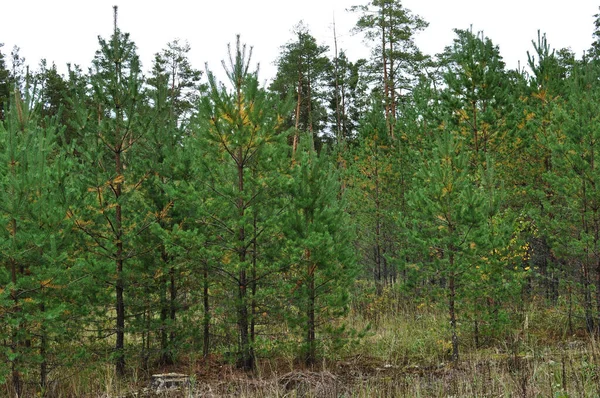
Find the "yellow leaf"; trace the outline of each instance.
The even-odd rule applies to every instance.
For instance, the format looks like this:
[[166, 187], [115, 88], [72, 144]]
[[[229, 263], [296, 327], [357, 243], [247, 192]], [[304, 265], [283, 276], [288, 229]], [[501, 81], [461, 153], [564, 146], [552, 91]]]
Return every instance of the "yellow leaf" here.
[[121, 174], [114, 178], [112, 182], [114, 184], [122, 184], [124, 181], [124, 176]]

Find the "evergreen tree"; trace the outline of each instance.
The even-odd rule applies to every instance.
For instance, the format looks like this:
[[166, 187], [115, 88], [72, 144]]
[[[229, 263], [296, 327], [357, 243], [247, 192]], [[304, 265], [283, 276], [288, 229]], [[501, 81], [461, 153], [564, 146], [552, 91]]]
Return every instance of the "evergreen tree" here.
[[308, 366], [316, 362], [318, 345], [326, 329], [337, 330], [330, 325], [347, 311], [349, 289], [356, 274], [356, 270], [351, 245], [350, 224], [348, 214], [344, 212], [343, 203], [339, 198], [339, 180], [335, 174], [333, 166], [323, 152], [319, 157], [313, 149], [300, 147], [296, 164], [292, 168], [289, 193], [291, 204], [286, 216], [288, 220], [285, 230], [287, 240], [289, 261], [293, 265], [290, 271], [296, 284], [292, 289], [299, 314], [294, 314], [292, 322], [300, 325], [304, 338], [303, 359]]
[[88, 260], [93, 274], [99, 282], [97, 289], [105, 292], [106, 287], [114, 287], [114, 307], [116, 315], [114, 326], [115, 340], [114, 358], [117, 374], [121, 376], [125, 374], [126, 355], [125, 350], [126, 321], [127, 317], [126, 298], [134, 262], [139, 254], [145, 251], [143, 235], [154, 221], [140, 192], [141, 187], [148, 175], [143, 166], [140, 143], [146, 131], [140, 115], [144, 108], [141, 71], [136, 49], [128, 34], [123, 33], [116, 27], [116, 10], [115, 6], [115, 28], [110, 40], [99, 38], [100, 49], [96, 52], [90, 77], [91, 97], [87, 103], [80, 104], [76, 122], [79, 135], [83, 137], [85, 150], [79, 164], [81, 168], [79, 180], [71, 182], [81, 190], [80, 204], [72, 206], [70, 217], [76, 228], [80, 231], [89, 255]]
[[398, 182], [397, 168], [398, 160], [395, 156], [387, 128], [385, 117], [379, 101], [374, 101], [373, 107], [361, 122], [357, 146], [349, 157], [346, 185], [348, 190], [349, 210], [356, 220], [357, 230], [357, 239], [356, 246], [360, 252], [359, 260], [364, 266], [366, 271], [372, 274], [376, 284], [378, 294], [383, 291], [384, 286], [392, 284], [396, 276], [396, 271], [390, 261], [397, 242], [397, 233], [396, 224], [392, 215], [397, 213], [400, 202], [398, 196], [397, 185], [392, 189], [387, 189], [390, 185]]
[[355, 31], [363, 33], [368, 41], [374, 43], [370, 68], [370, 82], [376, 82], [384, 106], [388, 132], [392, 139], [395, 138], [394, 130], [395, 122], [398, 117], [398, 104], [403, 96], [403, 90], [408, 93], [414, 84], [414, 80], [419, 74], [420, 66], [426, 59], [417, 48], [414, 41], [415, 34], [427, 27], [428, 23], [418, 16], [413, 14], [401, 4], [400, 0], [371, 0], [365, 5], [351, 7], [351, 11], [361, 13], [356, 24]]
[[[530, 292], [535, 287], [533, 282], [537, 280], [548, 296], [558, 298], [558, 278], [561, 273], [571, 273], [561, 265], [571, 260], [557, 258], [554, 254], [562, 252], [552, 247], [555, 233], [556, 213], [552, 209], [552, 202], [557, 198], [551, 181], [552, 175], [556, 172], [552, 152], [554, 138], [562, 128], [560, 120], [564, 111], [564, 100], [567, 95], [566, 85], [568, 72], [566, 63], [561, 60], [565, 54], [563, 51], [557, 52], [552, 49], [546, 37], [538, 32], [537, 40], [531, 42], [535, 50], [528, 54], [528, 63], [532, 73], [520, 93], [515, 92], [519, 99], [513, 101], [514, 120], [509, 121], [512, 126], [510, 139], [505, 142], [515, 155], [512, 162], [506, 162], [507, 173], [505, 173], [507, 186], [513, 188], [509, 195], [512, 207], [527, 215], [536, 233], [527, 244], [532, 248], [537, 245], [537, 253], [534, 252], [530, 262], [533, 270], [526, 287]], [[587, 277], [583, 277], [582, 281], [583, 297], [589, 297], [591, 280]], [[591, 298], [583, 300], [587, 319], [591, 320]]]
[[454, 30], [457, 36], [452, 47], [447, 48], [441, 60], [446, 69], [444, 80], [447, 87], [444, 100], [453, 114], [454, 125], [469, 136], [469, 142], [473, 149], [474, 158], [472, 161], [475, 168], [485, 163], [485, 153], [491, 152], [495, 158], [499, 155], [499, 151], [502, 145], [504, 109], [507, 98], [508, 86], [503, 62], [498, 47], [493, 45], [492, 41], [481, 34], [476, 35], [470, 30]]
[[61, 200], [62, 180], [65, 176], [62, 156], [55, 150], [56, 138], [63, 132], [56, 118], [42, 118], [34, 101], [35, 95], [32, 87], [27, 84], [25, 92], [29, 94], [23, 99], [18, 91], [14, 92], [5, 120], [0, 123], [0, 223], [4, 226], [0, 240], [0, 278], [1, 338], [3, 342], [0, 381], [5, 382], [4, 375], [10, 374], [13, 391], [17, 397], [34, 395], [35, 385], [44, 391], [48, 385], [53, 362], [59, 362], [65, 355], [57, 351], [57, 344], [67, 345], [66, 336], [71, 325], [65, 314], [66, 306], [64, 301], [68, 296], [64, 290], [67, 285], [69, 274], [65, 266], [67, 259], [64, 245], [67, 238], [62, 224], [65, 212], [64, 204]]
[[595, 20], [594, 21], [594, 31], [592, 35], [594, 40], [591, 47], [589, 51], [589, 55], [592, 59], [596, 60], [600, 59], [600, 13], [594, 15]]
[[241, 43], [238, 35], [235, 49], [230, 50], [229, 63], [226, 73], [232, 90], [218, 83], [212, 73], [208, 72], [209, 94], [202, 98], [201, 107], [198, 117], [198, 151], [196, 167], [201, 178], [198, 183], [206, 185], [211, 195], [206, 211], [215, 227], [213, 235], [216, 239], [211, 243], [221, 258], [220, 264], [215, 266], [229, 287], [231, 296], [235, 295], [234, 306], [238, 338], [238, 366], [247, 370], [253, 369], [255, 365], [253, 318], [261, 285], [280, 268], [275, 261], [258, 261], [258, 238], [272, 240], [276, 235], [273, 225], [283, 206], [275, 201], [265, 201], [265, 198], [279, 198], [276, 194], [270, 192], [277, 183], [280, 170], [278, 165], [287, 154], [283, 141], [288, 137], [282, 133], [285, 128], [283, 119], [290, 107], [259, 87], [256, 74], [250, 71], [251, 52]]
[[308, 132], [312, 135], [316, 148], [320, 147], [319, 141], [324, 140], [325, 128], [327, 113], [324, 102], [325, 92], [325, 80], [328, 72], [331, 68], [330, 60], [324, 55], [328, 50], [327, 46], [318, 45], [316, 40], [310, 33], [306, 26], [301, 21], [294, 29], [293, 33], [296, 39], [282, 47], [282, 53], [277, 61], [278, 71], [276, 76], [270, 86], [270, 90], [279, 94], [283, 101], [292, 92], [296, 102], [295, 112], [288, 118], [288, 127], [294, 127], [296, 131], [293, 140], [294, 152], [297, 146], [300, 131]]
[[330, 88], [328, 93], [329, 105], [329, 117], [332, 134], [335, 134], [337, 145], [341, 144], [344, 141], [350, 141], [356, 138], [359, 120], [361, 113], [366, 107], [366, 84], [361, 73], [367, 60], [359, 60], [356, 62], [351, 62], [347, 57], [343, 50], [333, 61], [336, 66], [332, 69], [328, 76], [328, 84]]
[[11, 59], [10, 69], [9, 74], [10, 90], [17, 89], [24, 97], [25, 93], [23, 91], [25, 88], [25, 84], [29, 74], [29, 69], [25, 62], [25, 58], [20, 56], [20, 48], [15, 45], [10, 53]]
[[4, 120], [5, 116], [4, 117], [5, 110], [8, 106], [9, 92], [9, 71], [7, 68], [5, 57], [2, 51], [3, 43], [0, 43], [0, 120]]
[[600, 292], [598, 288], [600, 280], [600, 208], [598, 186], [600, 179], [596, 156], [600, 134], [596, 107], [600, 100], [600, 87], [597, 83], [600, 70], [597, 64], [585, 60], [576, 66], [569, 81], [569, 94], [563, 111], [556, 115], [556, 126], [550, 141], [552, 170], [544, 175], [549, 191], [544, 201], [544, 205], [553, 216], [548, 221], [557, 253], [567, 258], [570, 263], [580, 265], [583, 287], [583, 301], [587, 329], [599, 333], [600, 329], [600, 319], [593, 319], [592, 290], [596, 285], [596, 314], [600, 309]]
[[416, 186], [420, 187], [411, 193], [412, 206], [420, 210], [421, 217], [414, 220], [416, 224], [414, 230], [416, 241], [422, 243], [425, 254], [434, 259], [439, 275], [445, 282], [445, 286], [451, 334], [452, 360], [457, 361], [459, 357], [458, 324], [458, 305], [470, 287], [469, 282], [477, 277], [476, 258], [477, 251], [481, 249], [485, 239], [484, 229], [486, 224], [484, 212], [484, 197], [474, 183], [474, 177], [471, 173], [468, 161], [469, 155], [462, 139], [455, 138], [455, 133], [442, 130], [438, 139], [438, 143], [431, 153], [425, 153], [422, 167], [417, 176]]
[[166, 48], [156, 54], [153, 64], [152, 75], [148, 80], [148, 84], [153, 87], [157, 88], [163, 85], [167, 84], [167, 99], [169, 103], [170, 116], [176, 120], [176, 126], [179, 127], [188, 123], [193, 113], [201, 91], [203, 88], [200, 83], [202, 72], [193, 68], [188, 58], [188, 54], [191, 49], [188, 43], [180, 43], [178, 39], [168, 43]]
[[[145, 188], [147, 195], [157, 217], [153, 230], [157, 252], [152, 252], [143, 260], [147, 265], [147, 271], [155, 278], [159, 275], [158, 304], [147, 304], [145, 324], [152, 324], [154, 308], [160, 308], [160, 325], [145, 328], [145, 341], [151, 341], [150, 333], [156, 330], [159, 335], [160, 347], [160, 362], [164, 364], [173, 364], [177, 350], [183, 342], [182, 328], [178, 328], [176, 324], [177, 312], [184, 306], [180, 299], [188, 293], [183, 285], [182, 266], [184, 259], [177, 256], [169, 247], [174, 238], [174, 227], [184, 221], [186, 211], [173, 208], [175, 200], [179, 195], [174, 185], [189, 177], [189, 164], [183, 157], [185, 139], [190, 133], [189, 121], [200, 94], [199, 82], [201, 73], [191, 67], [187, 54], [190, 49], [189, 44], [182, 45], [177, 41], [168, 44], [166, 49], [156, 55], [151, 75], [147, 83], [149, 87], [147, 94], [150, 104], [145, 116], [151, 120], [145, 139], [147, 168], [152, 171]], [[148, 362], [149, 349], [146, 349], [144, 363]], [[153, 286], [143, 286], [148, 291], [153, 291]], [[187, 285], [191, 287], [192, 281], [188, 281]]]

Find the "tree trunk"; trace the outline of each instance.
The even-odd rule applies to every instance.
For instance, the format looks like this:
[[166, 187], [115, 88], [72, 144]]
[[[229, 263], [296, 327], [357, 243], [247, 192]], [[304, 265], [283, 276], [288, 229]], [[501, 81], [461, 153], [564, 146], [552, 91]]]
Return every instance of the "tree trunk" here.
[[316, 264], [313, 264], [310, 258], [310, 250], [305, 250], [305, 255], [307, 263], [307, 279], [308, 299], [306, 313], [307, 318], [306, 339], [306, 349], [305, 364], [308, 366], [313, 365], [316, 361], [316, 350], [315, 327], [315, 301], [316, 297], [315, 286], [315, 276]]
[[456, 288], [455, 284], [454, 257], [454, 253], [452, 249], [449, 255], [450, 263], [450, 270], [451, 268], [449, 279], [449, 311], [450, 323], [452, 335], [452, 350], [451, 359], [454, 363], [458, 362], [459, 356], [459, 351], [457, 331], [457, 327], [455, 305]]
[[[390, 50], [389, 59], [389, 70], [388, 77], [389, 81], [388, 85], [390, 108], [389, 116], [390, 120], [388, 121], [390, 138], [394, 141], [395, 139], [394, 129], [395, 125], [396, 109], [395, 84], [394, 67], [394, 59], [393, 48], [394, 40], [389, 39], [389, 52]], [[389, 22], [391, 31], [391, 9], [390, 12], [390, 20]]]
[[239, 343], [240, 347], [239, 350], [238, 367], [247, 370], [252, 370], [254, 365], [252, 353], [250, 345], [249, 324], [249, 317], [247, 303], [247, 291], [246, 287], [248, 282], [245, 270], [241, 270], [239, 276], [238, 299], [238, 317]]
[[[21, 343], [19, 335], [20, 326], [17, 325], [12, 332], [11, 350], [15, 358], [11, 362], [11, 373], [13, 386], [16, 396], [20, 398], [22, 391], [22, 384], [18, 362], [19, 354], [19, 347]], [[17, 282], [17, 264], [13, 257], [10, 259], [11, 279], [13, 286], [11, 290], [11, 298], [13, 302], [14, 308], [13, 310], [15, 314], [19, 314], [20, 310], [18, 295], [16, 288]], [[16, 219], [11, 219], [11, 234], [13, 239], [15, 239], [17, 225], [16, 223]]]
[[204, 313], [203, 320], [203, 357], [207, 358], [209, 354], [210, 340], [210, 318], [209, 295], [208, 268], [208, 263], [205, 261], [203, 271], [203, 308]]
[[334, 47], [334, 66], [335, 88], [335, 97], [336, 119], [336, 137], [338, 146], [342, 144], [341, 125], [340, 97], [339, 74], [339, 63], [338, 54], [337, 37], [336, 32], [335, 17], [333, 23]]
[[381, 19], [382, 45], [381, 49], [382, 51], [383, 81], [383, 85], [385, 112], [386, 126], [391, 134], [390, 120], [389, 81], [388, 69], [386, 47], [386, 33], [384, 16], [382, 14]]
[[293, 155], [295, 155], [297, 149], [299, 138], [299, 126], [300, 114], [302, 95], [302, 76], [299, 70], [298, 74], [297, 97], [297, 101], [295, 115], [295, 128], [293, 140]]
[[[245, 229], [243, 225], [239, 228], [238, 235], [238, 245], [239, 261], [242, 268], [239, 272], [238, 285], [238, 300], [237, 307], [239, 339], [239, 350], [238, 367], [247, 370], [252, 370], [254, 366], [254, 358], [251, 349], [249, 327], [249, 317], [247, 301], [247, 293], [248, 281], [245, 264], [247, 251], [245, 241]], [[244, 188], [244, 168], [242, 147], [238, 152], [238, 190], [239, 196], [237, 205], [240, 219], [244, 218], [245, 208], [245, 204], [243, 196]]]
[[[253, 248], [252, 253], [251, 294], [251, 313], [250, 336], [250, 340], [253, 346], [255, 339], [255, 322], [257, 310], [256, 294], [257, 290], [257, 260], [258, 252], [257, 254], [258, 247], [257, 242], [258, 236], [257, 231], [257, 216], [255, 212], [253, 219], [253, 237], [252, 246]], [[253, 348], [251, 348], [252, 352], [252, 356], [254, 357]]]
[[382, 283], [382, 253], [381, 242], [382, 224], [380, 196], [380, 191], [378, 170], [377, 147], [377, 141], [374, 142], [376, 154], [374, 175], [375, 187], [375, 246], [376, 288], [377, 292], [379, 295], [383, 292]]
[[170, 351], [171, 361], [173, 361], [174, 354], [173, 349], [175, 347], [176, 339], [176, 334], [174, 328], [176, 320], [177, 306], [177, 292], [176, 275], [175, 268], [172, 264], [169, 269], [170, 285], [169, 307], [169, 311], [171, 326], [171, 330], [169, 335], [170, 345]]
[[[117, 375], [122, 377], [125, 373], [125, 360], [124, 345], [125, 323], [124, 285], [124, 280], [123, 269], [124, 261], [122, 217], [122, 207], [120, 203], [120, 198], [122, 194], [122, 183], [120, 179], [115, 183], [115, 224], [116, 258], [116, 329], [115, 362]], [[117, 177], [121, 177], [123, 172], [121, 153], [121, 148], [115, 148], [115, 155], [116, 173]]]
[[[47, 387], [47, 377], [48, 373], [47, 364], [47, 358], [48, 338], [47, 333], [46, 326], [44, 322], [42, 322], [40, 328], [40, 341], [39, 354], [41, 359], [40, 366], [40, 386], [43, 392]], [[40, 289], [40, 293], [42, 297], [42, 301], [40, 304], [40, 311], [43, 315], [45, 312], [45, 305], [43, 299], [43, 283]]]

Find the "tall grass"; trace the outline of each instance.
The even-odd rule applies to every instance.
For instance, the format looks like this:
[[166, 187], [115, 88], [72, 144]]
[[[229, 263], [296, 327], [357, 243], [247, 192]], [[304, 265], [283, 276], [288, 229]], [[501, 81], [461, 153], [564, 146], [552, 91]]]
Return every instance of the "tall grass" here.
[[[362, 339], [351, 339], [342, 348], [324, 345], [321, 352], [323, 360], [318, 364], [308, 369], [295, 359], [296, 351], [287, 345], [272, 344], [273, 350], [262, 350], [256, 371], [250, 374], [239, 371], [222, 355], [217, 354], [206, 360], [190, 354], [177, 366], [167, 369], [156, 368], [144, 374], [132, 362], [128, 379], [118, 380], [112, 366], [101, 362], [81, 364], [80, 368], [66, 371], [60, 383], [53, 384], [44, 395], [48, 397], [143, 397], [162, 396], [185, 397], [503, 397], [600, 397], [600, 343], [586, 333], [582, 321], [571, 330], [567, 328], [566, 312], [560, 306], [546, 307], [540, 302], [525, 308], [505, 325], [505, 330], [498, 330], [476, 348], [471, 324], [463, 320], [459, 326], [461, 355], [457, 363], [450, 362], [450, 332], [444, 306], [416, 302], [389, 288], [380, 296], [365, 293], [359, 300], [354, 301], [344, 322], [348, 330], [364, 331]], [[148, 388], [148, 374], [174, 370], [191, 375], [193, 382], [188, 390], [152, 395]], [[0, 396], [11, 396], [10, 386], [6, 385], [0, 392]]]

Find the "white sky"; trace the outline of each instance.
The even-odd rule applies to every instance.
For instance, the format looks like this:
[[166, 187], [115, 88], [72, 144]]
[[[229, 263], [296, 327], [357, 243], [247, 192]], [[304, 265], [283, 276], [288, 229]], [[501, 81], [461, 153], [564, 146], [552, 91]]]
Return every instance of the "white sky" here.
[[[332, 22], [335, 14], [339, 48], [344, 48], [352, 61], [369, 55], [362, 38], [349, 34], [358, 16], [345, 11], [352, 5], [364, 4], [367, 0], [170, 0], [166, 1], [102, 0], [30, 0], [26, 1], [5, 1], [1, 8], [0, 43], [6, 43], [1, 52], [8, 56], [14, 44], [18, 45], [28, 64], [34, 68], [43, 57], [50, 63], [55, 62], [63, 73], [67, 62], [80, 65], [86, 71], [98, 47], [97, 36], [109, 37], [112, 31], [112, 5], [119, 5], [119, 25], [136, 42], [145, 72], [150, 69], [154, 54], [175, 38], [188, 41], [191, 46], [190, 58], [194, 67], [203, 70], [206, 61], [212, 71], [221, 72], [220, 60], [227, 56], [227, 43], [234, 42], [236, 33], [241, 33], [242, 41], [254, 47], [253, 61], [261, 63], [261, 79], [271, 79], [276, 72], [273, 63], [278, 55], [280, 46], [292, 39], [291, 29], [303, 19], [319, 43], [333, 47]], [[474, 31], [482, 30], [499, 47], [509, 69], [526, 64], [526, 50], [532, 51], [531, 40], [536, 39], [538, 29], [547, 33], [549, 44], [555, 48], [571, 47], [578, 57], [591, 46], [594, 16], [600, 3], [593, 0], [572, 0], [568, 2], [552, 0], [403, 0], [403, 5], [430, 23], [429, 28], [418, 36], [417, 43], [425, 53], [435, 54], [451, 43], [454, 37], [453, 28], [467, 29], [472, 23]]]

